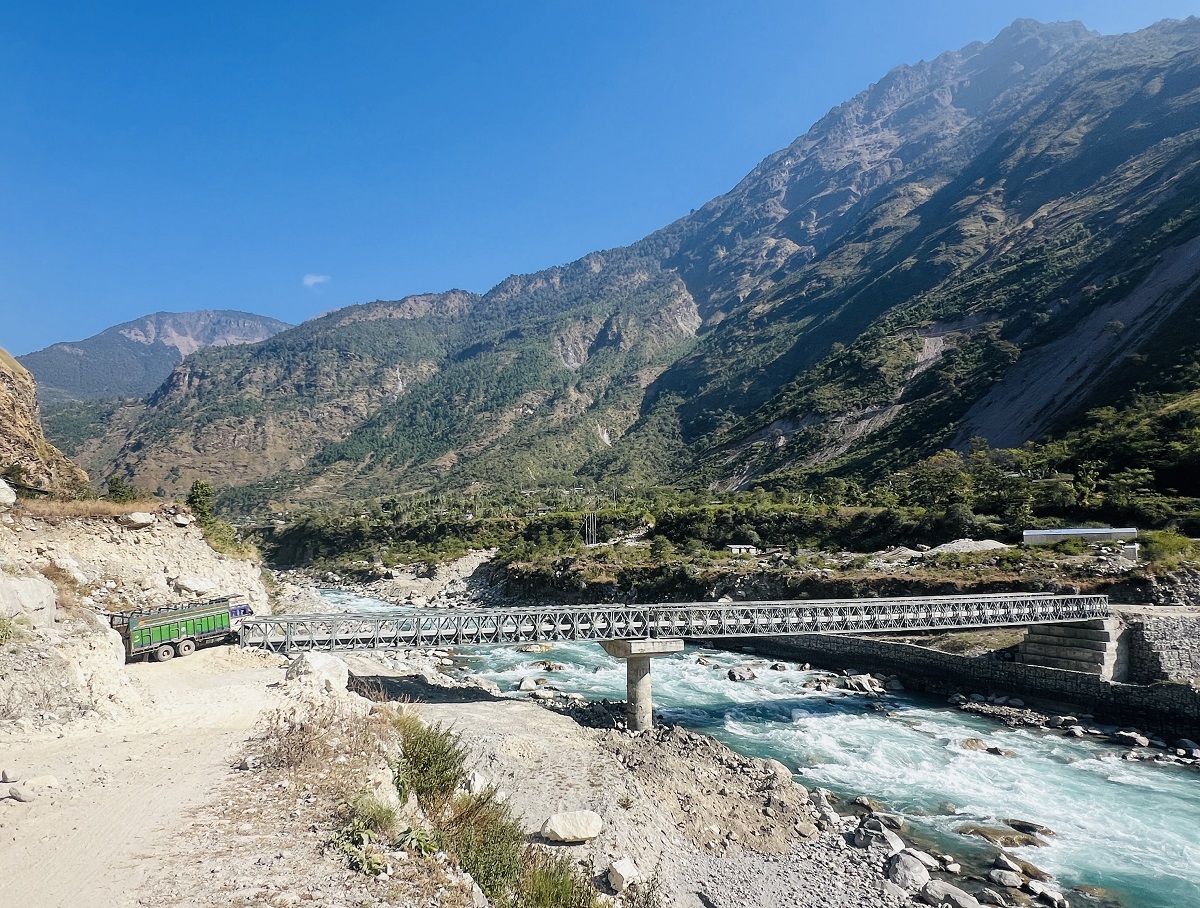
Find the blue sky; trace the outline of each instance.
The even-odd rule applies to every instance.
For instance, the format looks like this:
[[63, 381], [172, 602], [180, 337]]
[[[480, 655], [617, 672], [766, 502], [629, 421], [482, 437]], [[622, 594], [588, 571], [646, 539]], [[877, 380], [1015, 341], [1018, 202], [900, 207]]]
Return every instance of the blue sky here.
[[1104, 34], [1132, 30], [1161, 19], [1200, 14], [1200, 1], [1004, 0], [986, 2], [771, 0], [464, 0], [457, 2], [63, 2], [6, 4], [0, 43], [0, 344], [16, 354], [84, 336], [145, 313], [206, 308], [245, 309], [296, 323], [322, 311], [358, 302], [458, 287], [482, 292], [507, 276], [573, 260], [590, 251], [630, 243], [730, 188], [763, 157], [790, 142], [827, 111], [897, 66], [991, 37], [1015, 18], [1080, 19]]

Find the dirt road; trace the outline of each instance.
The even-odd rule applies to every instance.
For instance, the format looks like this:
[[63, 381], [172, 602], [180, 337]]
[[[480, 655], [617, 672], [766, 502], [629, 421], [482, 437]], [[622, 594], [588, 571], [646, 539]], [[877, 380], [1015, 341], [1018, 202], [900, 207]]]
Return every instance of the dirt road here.
[[262, 710], [274, 702], [269, 683], [283, 677], [281, 658], [221, 646], [163, 664], [132, 664], [127, 671], [141, 691], [145, 706], [115, 721], [81, 720], [62, 727], [53, 723], [31, 733], [0, 733], [0, 767], [27, 780], [54, 777], [34, 786], [38, 795], [31, 804], [0, 799], [0, 906], [31, 908], [77, 908], [136, 905], [142, 884], [179, 856], [171, 854], [170, 840], [187, 826], [187, 814], [217, 797], [231, 761]]

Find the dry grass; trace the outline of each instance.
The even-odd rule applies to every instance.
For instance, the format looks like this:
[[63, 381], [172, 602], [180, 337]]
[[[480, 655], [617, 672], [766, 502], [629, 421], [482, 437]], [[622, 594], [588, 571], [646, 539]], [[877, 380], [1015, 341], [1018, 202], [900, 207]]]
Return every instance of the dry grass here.
[[156, 510], [163, 503], [154, 499], [150, 500], [126, 502], [116, 502], [105, 499], [91, 499], [71, 500], [46, 498], [44, 499], [22, 499], [17, 509], [18, 513], [33, 517], [57, 517], [61, 518], [78, 517], [115, 517], [139, 511]]

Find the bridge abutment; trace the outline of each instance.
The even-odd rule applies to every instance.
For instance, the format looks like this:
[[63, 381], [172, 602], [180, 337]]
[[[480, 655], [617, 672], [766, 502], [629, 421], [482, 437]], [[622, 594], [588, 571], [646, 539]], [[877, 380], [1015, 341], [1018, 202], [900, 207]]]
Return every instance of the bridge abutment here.
[[1019, 648], [1018, 661], [1026, 664], [1095, 674], [1108, 681], [1124, 681], [1128, 674], [1128, 654], [1122, 638], [1125, 627], [1119, 619], [1110, 617], [1088, 621], [1030, 626]]
[[617, 639], [600, 641], [601, 645], [610, 656], [625, 660], [627, 668], [627, 701], [628, 705], [627, 720], [628, 728], [633, 731], [647, 730], [653, 726], [651, 663], [651, 657], [676, 653], [683, 650], [684, 644], [682, 639], [656, 639]]

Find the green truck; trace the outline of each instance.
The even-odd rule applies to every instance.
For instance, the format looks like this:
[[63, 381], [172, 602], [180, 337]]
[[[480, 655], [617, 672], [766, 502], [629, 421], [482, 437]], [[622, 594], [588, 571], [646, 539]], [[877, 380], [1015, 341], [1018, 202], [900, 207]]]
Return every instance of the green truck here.
[[178, 656], [188, 656], [201, 646], [230, 642], [237, 639], [243, 618], [253, 613], [246, 599], [234, 596], [120, 613], [108, 613], [110, 625], [122, 635], [128, 659], [148, 654], [154, 661], [163, 662]]

